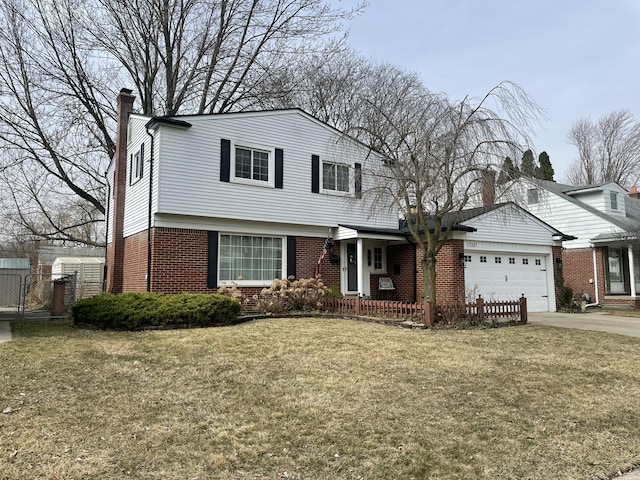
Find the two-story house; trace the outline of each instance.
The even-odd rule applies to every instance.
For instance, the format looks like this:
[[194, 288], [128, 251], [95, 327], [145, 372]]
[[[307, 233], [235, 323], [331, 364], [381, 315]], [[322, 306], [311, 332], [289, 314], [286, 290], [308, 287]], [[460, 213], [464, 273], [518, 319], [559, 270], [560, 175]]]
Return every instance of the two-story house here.
[[640, 200], [637, 192], [628, 193], [616, 183], [612, 182], [582, 186], [571, 186], [547, 181], [529, 180], [526, 189], [526, 199], [529, 211], [546, 222], [577, 239], [564, 244], [562, 267], [565, 284], [573, 289], [574, 294], [583, 294], [593, 304], [640, 307], [640, 251], [638, 241], [640, 230]]
[[[163, 293], [214, 292], [223, 284], [237, 283], [249, 299], [276, 278], [315, 276], [320, 257], [323, 282], [347, 295], [417, 301], [423, 291], [420, 252], [405, 229], [400, 227], [398, 212], [371, 192], [385, 164], [381, 155], [299, 109], [164, 117], [150, 117], [134, 113], [132, 92], [123, 89], [118, 98], [118, 123], [116, 153], [107, 171], [109, 202], [107, 220], [107, 288], [109, 292], [146, 291]], [[532, 311], [555, 311], [554, 269], [563, 237], [561, 233], [513, 205], [505, 204], [472, 209], [454, 221], [453, 234], [437, 258], [437, 293], [442, 302], [462, 302], [469, 292], [482, 294], [486, 299], [515, 300], [525, 293]], [[394, 291], [380, 289], [382, 276], [392, 279]]]
[[[407, 244], [405, 236], [399, 232], [397, 211], [375, 206], [363, 196], [369, 178], [363, 171], [372, 171], [382, 163], [380, 155], [298, 109], [173, 117], [150, 117], [132, 113], [134, 98], [126, 89], [119, 96], [118, 139], [115, 156], [107, 172], [109, 187], [107, 286], [108, 291], [211, 292], [224, 283], [235, 282], [251, 294], [270, 284], [274, 278], [312, 277], [325, 243], [330, 247], [322, 266], [322, 275], [328, 285], [335, 285], [347, 294], [370, 295], [371, 276], [387, 274], [387, 246], [397, 243]], [[340, 225], [363, 225], [368, 228], [344, 228]]]

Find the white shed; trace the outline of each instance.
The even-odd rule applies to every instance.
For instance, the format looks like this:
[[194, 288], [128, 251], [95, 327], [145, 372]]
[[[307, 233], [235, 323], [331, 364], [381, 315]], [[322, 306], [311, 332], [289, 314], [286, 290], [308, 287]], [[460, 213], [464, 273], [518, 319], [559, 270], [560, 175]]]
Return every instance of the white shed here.
[[100, 257], [57, 257], [52, 264], [52, 279], [60, 278], [66, 275], [77, 275], [76, 280], [76, 299], [85, 298], [100, 293], [102, 289], [104, 277], [104, 258]]

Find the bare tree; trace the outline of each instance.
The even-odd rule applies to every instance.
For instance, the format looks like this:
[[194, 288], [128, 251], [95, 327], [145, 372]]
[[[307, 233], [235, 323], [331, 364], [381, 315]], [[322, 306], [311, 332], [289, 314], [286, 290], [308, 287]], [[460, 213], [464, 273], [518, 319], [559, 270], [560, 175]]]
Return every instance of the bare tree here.
[[583, 118], [574, 123], [568, 135], [568, 141], [578, 149], [578, 158], [570, 165], [565, 176], [565, 182], [574, 185], [589, 184], [612, 181], [618, 183], [625, 188], [629, 188], [637, 183], [640, 178], [640, 122], [635, 121], [633, 115], [628, 110], [619, 110], [604, 115], [595, 123], [589, 119]]
[[532, 123], [541, 115], [540, 110], [521, 88], [514, 84], [506, 82], [496, 86], [478, 101], [468, 98], [458, 101], [452, 101], [442, 94], [436, 94], [413, 84], [398, 85], [398, 89], [389, 91], [387, 96], [375, 97], [370, 104], [372, 122], [363, 126], [369, 143], [384, 154], [388, 160], [383, 170], [378, 172], [379, 181], [373, 190], [382, 202], [392, 201], [393, 206], [404, 214], [412, 238], [422, 253], [423, 285], [422, 297], [436, 302], [436, 257], [458, 223], [460, 214], [479, 193], [482, 174], [488, 167], [499, 169], [505, 157], [525, 150], [530, 143], [527, 132]]
[[[83, 236], [94, 232], [93, 225], [105, 212], [105, 187], [103, 173], [114, 152], [115, 96], [122, 86], [132, 86], [136, 91], [142, 113], [152, 115], [225, 112], [253, 108], [267, 92], [262, 87], [299, 55], [319, 51], [327, 35], [340, 31], [343, 23], [361, 8], [342, 9], [325, 0], [7, 0], [0, 7], [0, 171], [9, 173], [4, 179], [21, 178], [17, 185], [10, 181], [2, 187], [13, 192], [4, 199], [14, 202], [8, 210], [17, 212], [12, 219], [22, 222], [38, 236], [92, 243], [99, 242], [99, 238]], [[67, 216], [57, 214], [78, 209], [87, 215], [67, 220]]]

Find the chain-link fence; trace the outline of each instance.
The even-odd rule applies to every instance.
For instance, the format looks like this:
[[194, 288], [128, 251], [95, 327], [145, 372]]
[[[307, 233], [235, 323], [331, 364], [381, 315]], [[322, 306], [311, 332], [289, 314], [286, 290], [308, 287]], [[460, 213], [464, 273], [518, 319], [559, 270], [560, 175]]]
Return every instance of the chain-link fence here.
[[18, 318], [53, 318], [65, 316], [69, 314], [73, 305], [79, 300], [99, 294], [103, 291], [103, 282], [80, 280], [76, 274], [67, 275], [55, 274], [0, 274], [0, 320], [12, 320]]
[[23, 275], [15, 274], [0, 273], [0, 320], [12, 319], [19, 316], [22, 294]]
[[61, 317], [69, 314], [71, 307], [76, 303], [76, 275], [28, 274], [25, 278], [23, 283], [21, 316], [24, 318], [44, 318]]

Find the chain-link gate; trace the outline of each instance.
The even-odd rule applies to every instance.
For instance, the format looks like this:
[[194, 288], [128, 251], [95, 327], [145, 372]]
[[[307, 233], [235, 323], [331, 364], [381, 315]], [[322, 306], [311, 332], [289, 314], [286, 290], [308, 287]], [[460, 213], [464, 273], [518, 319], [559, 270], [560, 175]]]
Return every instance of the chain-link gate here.
[[22, 286], [23, 276], [16, 274], [0, 273], [0, 320], [11, 320], [16, 318], [19, 316], [22, 296]]
[[25, 276], [22, 288], [21, 309], [19, 313], [22, 318], [52, 318], [63, 317], [69, 314], [71, 307], [75, 304], [76, 298], [76, 288], [77, 280], [76, 275], [29, 274]]

